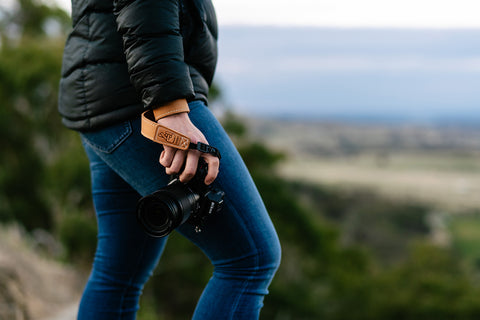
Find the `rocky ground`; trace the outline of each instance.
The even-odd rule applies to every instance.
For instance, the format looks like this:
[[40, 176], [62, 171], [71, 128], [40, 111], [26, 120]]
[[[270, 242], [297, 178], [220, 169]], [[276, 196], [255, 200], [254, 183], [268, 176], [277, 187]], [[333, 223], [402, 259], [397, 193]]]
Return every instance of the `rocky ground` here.
[[[1, 227], [0, 234], [0, 320], [66, 320], [75, 319], [77, 304], [84, 280], [80, 273], [72, 268], [53, 259], [48, 259], [46, 252], [51, 249], [55, 250], [53, 241], [43, 241], [39, 243], [38, 239], [28, 236], [19, 227]], [[47, 239], [47, 235], [43, 234], [37, 238]]]

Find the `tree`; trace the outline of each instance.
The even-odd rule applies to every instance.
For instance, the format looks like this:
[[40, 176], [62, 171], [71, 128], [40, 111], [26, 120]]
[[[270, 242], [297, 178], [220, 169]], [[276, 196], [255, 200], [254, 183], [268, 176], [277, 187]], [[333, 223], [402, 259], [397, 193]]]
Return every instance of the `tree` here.
[[[69, 16], [64, 11], [33, 0], [19, 0], [10, 8], [2, 8], [0, 19], [1, 46], [0, 51], [0, 97], [2, 104], [0, 111], [0, 146], [2, 150], [0, 157], [1, 164], [0, 171], [0, 221], [18, 221], [28, 229], [42, 228], [53, 231], [59, 219], [58, 215], [67, 207], [85, 209], [89, 207], [89, 184], [88, 175], [84, 172], [88, 169], [85, 155], [79, 157], [81, 146], [77, 137], [69, 132], [62, 126], [57, 110], [57, 100], [63, 47]], [[58, 32], [52, 32], [51, 24], [56, 24]]]

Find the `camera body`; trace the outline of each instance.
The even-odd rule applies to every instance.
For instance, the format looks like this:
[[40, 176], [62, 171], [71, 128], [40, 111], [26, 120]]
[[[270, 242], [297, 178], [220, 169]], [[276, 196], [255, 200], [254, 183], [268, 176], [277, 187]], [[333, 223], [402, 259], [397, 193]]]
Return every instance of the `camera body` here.
[[187, 183], [180, 182], [178, 175], [174, 175], [168, 185], [157, 191], [140, 199], [137, 205], [137, 218], [140, 223], [148, 234], [154, 237], [162, 237], [167, 235], [183, 223], [188, 222], [194, 225], [197, 232], [200, 232], [205, 220], [210, 216], [220, 211], [223, 204], [224, 193], [223, 191], [204, 184], [204, 180], [206, 176], [208, 167], [206, 162], [200, 158], [195, 176]]

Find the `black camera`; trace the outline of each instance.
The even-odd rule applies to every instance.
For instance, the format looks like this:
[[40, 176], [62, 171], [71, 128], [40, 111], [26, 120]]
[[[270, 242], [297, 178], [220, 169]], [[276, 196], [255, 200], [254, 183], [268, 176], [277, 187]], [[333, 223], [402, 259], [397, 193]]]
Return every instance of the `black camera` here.
[[194, 177], [187, 183], [180, 182], [178, 175], [174, 175], [168, 185], [157, 191], [140, 199], [137, 205], [137, 218], [140, 223], [148, 234], [154, 237], [162, 237], [167, 235], [180, 225], [187, 221], [195, 226], [195, 231], [200, 232], [202, 226], [207, 218], [221, 209], [223, 203], [224, 191], [203, 184], [206, 176], [208, 167], [204, 160], [200, 158], [197, 171]]

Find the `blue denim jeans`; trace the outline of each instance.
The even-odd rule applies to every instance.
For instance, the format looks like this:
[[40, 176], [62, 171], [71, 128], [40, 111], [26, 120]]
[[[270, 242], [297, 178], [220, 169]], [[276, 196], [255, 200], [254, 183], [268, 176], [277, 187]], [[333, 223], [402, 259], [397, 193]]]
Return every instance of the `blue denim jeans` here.
[[[93, 198], [98, 221], [98, 242], [92, 270], [80, 304], [78, 319], [84, 320], [135, 319], [139, 299], [142, 289], [158, 262], [168, 237], [154, 238], [147, 235], [136, 221], [136, 204], [140, 197], [151, 193], [166, 185], [169, 178], [158, 161], [162, 146], [146, 139], [140, 133], [140, 118], [94, 132], [82, 133], [81, 137], [90, 162]], [[267, 289], [280, 262], [280, 247], [277, 235], [257, 190], [240, 156], [222, 127], [201, 101], [190, 102], [190, 119], [203, 132], [210, 144], [218, 148], [222, 155], [219, 174], [213, 185], [225, 192], [225, 202], [221, 212], [210, 217], [200, 233], [196, 233], [192, 225], [186, 222], [176, 230], [196, 245], [207, 255], [214, 267], [213, 274], [199, 300], [192, 319], [258, 319], [264, 296], [268, 293]]]

